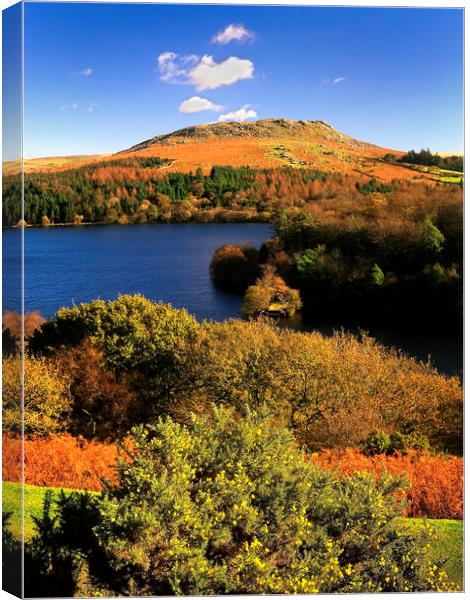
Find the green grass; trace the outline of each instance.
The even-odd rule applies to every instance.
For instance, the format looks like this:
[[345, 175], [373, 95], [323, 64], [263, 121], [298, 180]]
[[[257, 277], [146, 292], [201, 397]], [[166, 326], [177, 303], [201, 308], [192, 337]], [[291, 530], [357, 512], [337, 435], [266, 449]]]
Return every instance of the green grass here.
[[[459, 589], [463, 589], [463, 522], [456, 520], [432, 520], [427, 520], [434, 530], [433, 540], [429, 553], [429, 557], [433, 562], [446, 560], [445, 569], [452, 581], [458, 585]], [[34, 532], [33, 516], [40, 517], [45, 494], [49, 488], [57, 496], [60, 492], [60, 488], [51, 488], [25, 485], [25, 539], [30, 540]], [[3, 492], [2, 497], [3, 511], [12, 511], [11, 525], [12, 533], [17, 538], [21, 538], [21, 514], [19, 508], [21, 500], [21, 486], [17, 483], [3, 482]], [[415, 530], [422, 526], [425, 520], [408, 518], [403, 520], [405, 527]], [[75, 490], [64, 489], [64, 492], [69, 493]]]
[[458, 176], [460, 177], [440, 177], [439, 180], [440, 182], [449, 183], [460, 183], [462, 177]]
[[[446, 519], [434, 520], [429, 519], [428, 522], [433, 528], [433, 539], [429, 553], [429, 557], [433, 562], [445, 560], [446, 562], [444, 568], [452, 581], [457, 585], [461, 591], [463, 588], [463, 521]], [[424, 519], [416, 519], [410, 518], [405, 520], [407, 526], [413, 530], [418, 528], [424, 523]]]
[[444, 174], [449, 174], [455, 176], [462, 176], [465, 174], [461, 171], [459, 171], [444, 169], [440, 169], [440, 172]]
[[[56, 498], [60, 492], [60, 488], [52, 488], [24, 485], [24, 504], [25, 508], [24, 531], [26, 541], [30, 540], [34, 533], [34, 524], [33, 517], [39, 517], [41, 516], [44, 499], [47, 490], [50, 489]], [[2, 501], [2, 508], [3, 512], [13, 512], [10, 520], [11, 526], [11, 530], [14, 536], [19, 539], [21, 538], [21, 485], [17, 483], [3, 482]], [[70, 493], [73, 491], [84, 491], [80, 490], [63, 489], [65, 493]]]

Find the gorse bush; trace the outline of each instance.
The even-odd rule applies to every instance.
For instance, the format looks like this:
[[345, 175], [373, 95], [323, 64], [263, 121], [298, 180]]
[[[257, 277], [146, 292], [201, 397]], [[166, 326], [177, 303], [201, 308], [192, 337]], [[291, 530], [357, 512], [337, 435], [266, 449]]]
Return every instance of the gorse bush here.
[[[383, 454], [368, 456], [355, 449], [323, 449], [311, 459], [323, 468], [351, 476], [357, 471], [365, 471], [379, 475], [387, 472], [393, 475], [400, 475], [406, 478], [403, 489], [408, 500], [405, 510], [407, 516], [452, 519], [461, 519], [463, 514], [463, 458], [441, 455], [434, 456], [416, 450], [408, 451], [406, 455], [396, 451], [393, 455]], [[27, 484], [99, 491], [103, 489], [103, 478], [116, 483], [115, 463], [119, 450], [116, 444], [85, 440], [67, 435], [46, 438], [26, 439], [24, 443], [25, 457], [24, 479]], [[4, 456], [3, 467], [3, 481], [22, 482], [21, 440], [3, 435]]]
[[[129, 452], [129, 460], [121, 462], [118, 471], [118, 482], [92, 501], [78, 506], [77, 498], [60, 504], [58, 521], [52, 524], [45, 513], [33, 546], [43, 559], [39, 561], [45, 578], [56, 572], [55, 565], [75, 560], [73, 595], [84, 595], [91, 587], [106, 595], [133, 595], [259, 593], [312, 593], [445, 590], [451, 588], [441, 568], [425, 563], [425, 536], [405, 533], [398, 518], [400, 512], [395, 493], [400, 483], [385, 476], [376, 481], [371, 475], [336, 478], [307, 461], [288, 430], [275, 428], [268, 414], [250, 414], [240, 420], [233, 410], [214, 409], [210, 419], [193, 416], [187, 426], [180, 425], [168, 418], [159, 420], [154, 426], [140, 427], [134, 430], [135, 448]], [[77, 522], [77, 510], [82, 513], [79, 541], [70, 539], [70, 522]]]

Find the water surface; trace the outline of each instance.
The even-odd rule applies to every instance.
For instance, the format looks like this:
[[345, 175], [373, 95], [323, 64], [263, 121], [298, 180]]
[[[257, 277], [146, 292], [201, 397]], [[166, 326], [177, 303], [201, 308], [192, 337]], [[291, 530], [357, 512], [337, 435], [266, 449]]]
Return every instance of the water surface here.
[[[252, 243], [257, 248], [273, 234], [272, 225], [237, 223], [233, 224], [159, 224], [121, 226], [117, 225], [43, 228], [29, 228], [25, 230], [25, 311], [38, 310], [46, 317], [53, 315], [60, 307], [102, 298], [106, 300], [115, 298], [121, 293], [141, 293], [152, 300], [170, 303], [175, 307], [185, 308], [198, 318], [220, 321], [232, 317], [240, 317], [241, 297], [218, 290], [211, 283], [209, 268], [213, 252], [223, 244]], [[385, 325], [361, 327], [383, 344], [397, 347], [420, 360], [430, 360], [440, 371], [450, 374], [460, 374], [462, 370], [462, 336], [452, 332], [413, 332], [408, 327], [402, 329]], [[16, 230], [3, 231], [4, 275], [20, 264], [20, 232]], [[334, 323], [302, 318], [298, 316], [282, 325], [301, 330], [317, 330], [328, 334], [344, 325], [339, 315]], [[9, 300], [16, 297], [11, 282], [4, 277], [4, 310], [18, 310], [18, 303]], [[349, 325], [345, 329], [357, 333], [359, 327]]]

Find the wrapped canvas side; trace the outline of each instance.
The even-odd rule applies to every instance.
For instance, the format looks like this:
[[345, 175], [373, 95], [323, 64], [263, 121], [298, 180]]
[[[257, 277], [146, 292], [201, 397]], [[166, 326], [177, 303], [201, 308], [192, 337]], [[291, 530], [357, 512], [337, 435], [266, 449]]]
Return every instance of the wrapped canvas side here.
[[3, 99], [2, 104], [3, 126], [2, 130], [3, 162], [2, 216], [4, 223], [14, 218], [16, 226], [4, 230], [2, 240], [2, 291], [3, 303], [2, 322], [3, 359], [4, 367], [2, 373], [3, 404], [2, 457], [2, 499], [3, 531], [2, 589], [18, 597], [23, 597], [23, 508], [24, 504], [23, 473], [23, 290], [23, 218], [22, 195], [23, 184], [22, 159], [22, 118], [23, 106], [22, 99], [23, 3], [18, 3], [4, 10], [2, 14], [3, 39], [2, 43], [3, 61], [2, 79], [3, 85]]

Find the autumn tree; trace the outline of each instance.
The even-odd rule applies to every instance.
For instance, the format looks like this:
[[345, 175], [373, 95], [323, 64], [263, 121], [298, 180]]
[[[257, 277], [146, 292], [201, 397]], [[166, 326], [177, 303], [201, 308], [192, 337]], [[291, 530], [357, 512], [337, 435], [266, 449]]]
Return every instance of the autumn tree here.
[[67, 378], [45, 358], [37, 358], [26, 355], [22, 364], [20, 357], [9, 357], [4, 359], [2, 363], [3, 375], [3, 423], [4, 429], [18, 434], [22, 432], [20, 414], [22, 398], [22, 366], [24, 370], [24, 433], [44, 436], [66, 430], [69, 423], [71, 404]]

